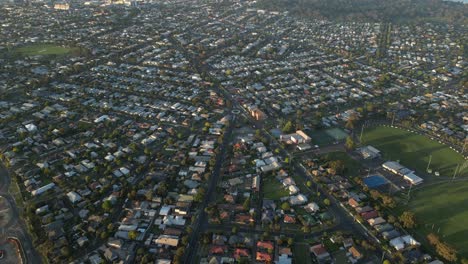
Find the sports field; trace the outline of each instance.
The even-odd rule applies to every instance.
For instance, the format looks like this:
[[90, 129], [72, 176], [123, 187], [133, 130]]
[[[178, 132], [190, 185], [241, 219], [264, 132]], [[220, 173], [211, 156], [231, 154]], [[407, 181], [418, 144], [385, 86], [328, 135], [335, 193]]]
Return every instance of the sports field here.
[[16, 54], [23, 56], [49, 55], [63, 55], [67, 54], [73, 50], [72, 48], [65, 47], [52, 44], [31, 44], [33, 45], [29, 45], [18, 48], [12, 51]]
[[416, 190], [411, 194], [411, 198], [409, 204], [403, 207], [412, 211], [415, 213], [419, 226], [417, 230], [420, 236], [424, 236], [431, 232], [437, 233], [438, 230], [442, 240], [455, 247], [461, 255], [468, 257], [468, 226], [466, 222], [468, 218], [468, 181], [461, 182], [449, 182], [424, 186], [420, 189]]
[[431, 139], [425, 136], [414, 133], [401, 129], [382, 126], [365, 129], [362, 139], [364, 145], [372, 145], [381, 151], [385, 159], [394, 161], [399, 160], [401, 164], [420, 173], [425, 173], [430, 156], [432, 154], [432, 160], [429, 168], [434, 172], [438, 171], [441, 177], [452, 177], [458, 164], [464, 168], [457, 173], [457, 177], [468, 176], [468, 166], [463, 166], [465, 161], [461, 154], [456, 152], [445, 145]]

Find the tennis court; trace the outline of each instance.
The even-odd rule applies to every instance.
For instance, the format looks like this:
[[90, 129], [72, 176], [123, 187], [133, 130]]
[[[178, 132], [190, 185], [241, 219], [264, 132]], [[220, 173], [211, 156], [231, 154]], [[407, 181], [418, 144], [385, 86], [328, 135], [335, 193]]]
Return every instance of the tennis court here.
[[336, 141], [340, 141], [345, 139], [348, 135], [347, 133], [342, 130], [338, 128], [331, 128], [326, 130], [326, 134], [328, 135]]
[[376, 188], [387, 184], [388, 182], [385, 178], [379, 175], [373, 175], [363, 179], [364, 183], [370, 188]]

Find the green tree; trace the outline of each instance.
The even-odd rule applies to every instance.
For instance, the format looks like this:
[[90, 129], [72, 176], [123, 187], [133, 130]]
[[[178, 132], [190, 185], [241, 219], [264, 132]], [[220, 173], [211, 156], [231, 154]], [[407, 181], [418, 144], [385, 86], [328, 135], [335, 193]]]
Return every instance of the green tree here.
[[204, 199], [206, 191], [205, 190], [203, 187], [199, 187], [201, 188], [198, 188], [197, 194], [195, 195], [194, 200], [196, 202], [200, 202]]
[[354, 150], [355, 146], [355, 143], [351, 136], [348, 136], [346, 139], [345, 145], [346, 149], [350, 150]]
[[288, 133], [292, 132], [293, 125], [291, 121], [287, 121], [283, 127], [282, 130], [284, 133]]
[[250, 207], [250, 198], [247, 198], [243, 203], [243, 208], [244, 210], [248, 210]]
[[289, 203], [287, 202], [285, 202], [281, 204], [281, 209], [285, 211], [289, 211], [291, 208]]
[[416, 225], [416, 221], [414, 213], [409, 211], [406, 211], [402, 213], [402, 214], [399, 218], [400, 222], [402, 223], [403, 227], [408, 228], [414, 228]]
[[62, 255], [62, 256], [66, 257], [70, 256], [71, 253], [69, 247], [67, 246], [65, 246], [61, 248], [60, 251]]
[[323, 200], [323, 202], [326, 206], [330, 206], [331, 204], [330, 200], [327, 198]]
[[134, 240], [138, 237], [138, 232], [134, 230], [130, 231], [129, 231], [128, 235], [129, 239]]
[[329, 162], [330, 169], [331, 167], [336, 173], [340, 174], [344, 171], [345, 165], [343, 161], [341, 160], [336, 160]]
[[103, 209], [107, 212], [109, 212], [112, 208], [112, 204], [110, 200], [107, 200], [103, 202], [102, 205], [102, 209]]

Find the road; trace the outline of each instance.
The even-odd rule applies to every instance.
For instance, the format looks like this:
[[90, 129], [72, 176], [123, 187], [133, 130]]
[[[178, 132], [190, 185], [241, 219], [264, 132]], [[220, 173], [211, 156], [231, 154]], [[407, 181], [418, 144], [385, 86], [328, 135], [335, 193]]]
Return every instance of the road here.
[[200, 210], [197, 218], [193, 226], [193, 231], [187, 246], [187, 251], [183, 263], [190, 263], [194, 262], [197, 251], [199, 240], [200, 234], [206, 230], [208, 226], [207, 214], [204, 209], [215, 199], [215, 193], [216, 187], [219, 181], [222, 165], [226, 154], [226, 150], [229, 145], [233, 128], [233, 121], [231, 121], [225, 131], [222, 144], [219, 147], [219, 151], [216, 157], [216, 162], [210, 178], [207, 192], [201, 205], [199, 205]]
[[10, 236], [18, 238], [21, 243], [26, 256], [25, 262], [33, 264], [38, 263], [42, 263], [41, 257], [35, 249], [30, 236], [27, 231], [26, 225], [24, 221], [20, 216], [18, 207], [13, 197], [9, 192], [9, 187], [11, 183], [11, 179], [8, 170], [0, 164], [0, 196], [4, 197], [8, 201], [11, 211], [11, 220], [4, 227], [4, 239]]

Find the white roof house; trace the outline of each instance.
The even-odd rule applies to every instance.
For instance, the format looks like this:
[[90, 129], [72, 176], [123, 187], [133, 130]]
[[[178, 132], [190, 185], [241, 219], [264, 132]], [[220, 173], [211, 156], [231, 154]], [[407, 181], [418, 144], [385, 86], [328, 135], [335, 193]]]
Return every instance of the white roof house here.
[[407, 173], [403, 176], [405, 180], [409, 181], [411, 184], [416, 185], [421, 184], [423, 181], [423, 179], [419, 177], [412, 172], [411, 173]]
[[71, 191], [67, 193], [67, 196], [72, 203], [74, 203], [78, 202], [82, 200], [82, 198], [79, 194], [74, 191]]
[[302, 194], [298, 194], [297, 196], [291, 196], [289, 200], [291, 205], [298, 205], [302, 204], [307, 203], [308, 200], [306, 196]]
[[395, 238], [389, 241], [389, 244], [394, 248], [397, 250], [401, 250], [405, 248], [405, 245], [403, 239], [400, 237], [396, 237], [398, 238]]

